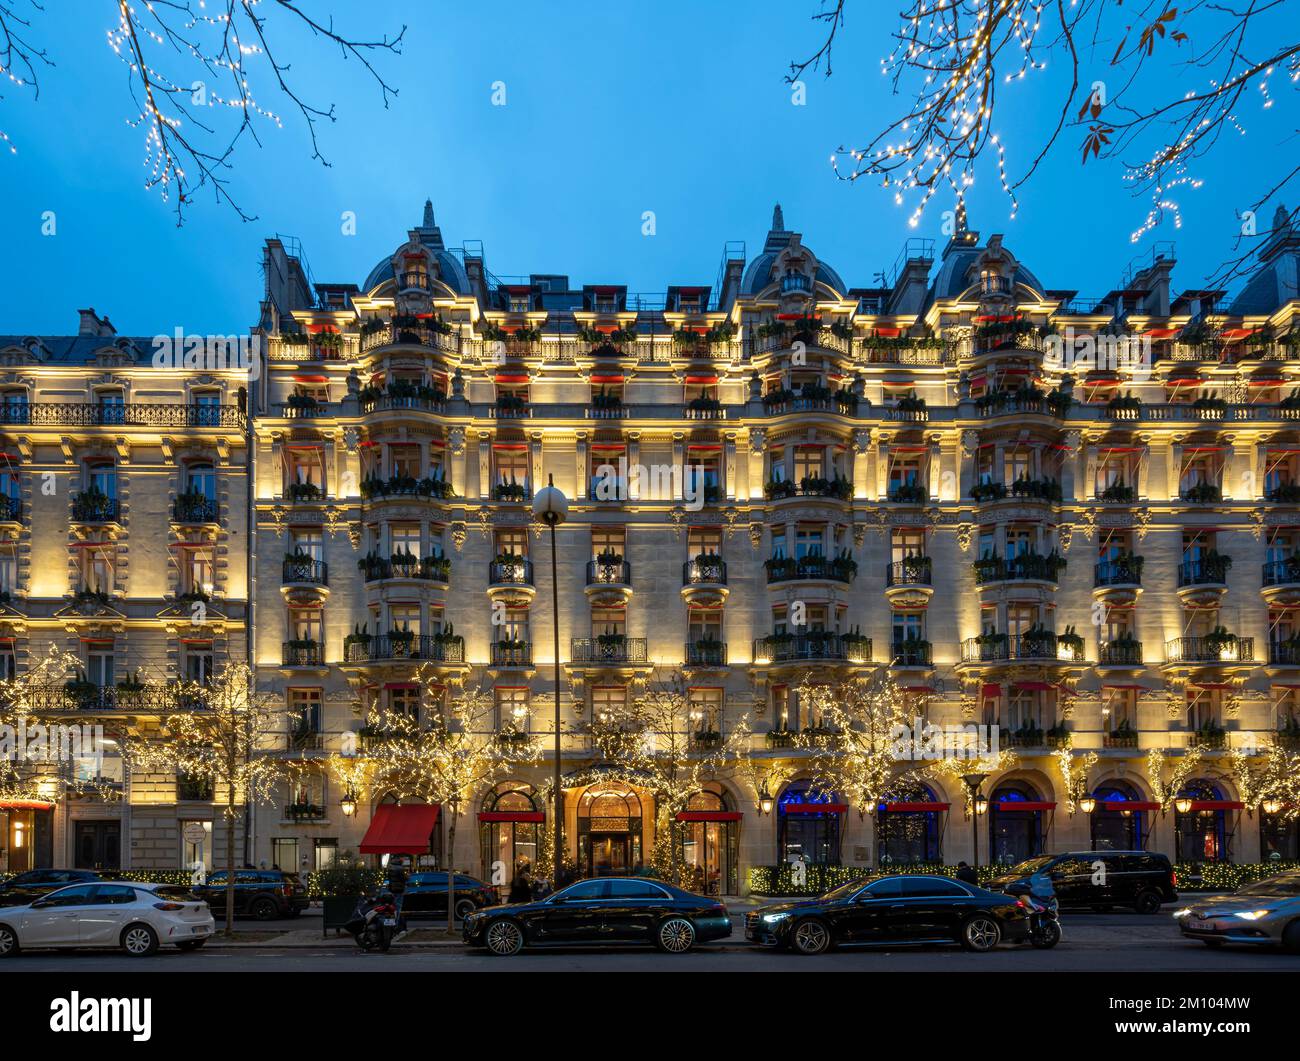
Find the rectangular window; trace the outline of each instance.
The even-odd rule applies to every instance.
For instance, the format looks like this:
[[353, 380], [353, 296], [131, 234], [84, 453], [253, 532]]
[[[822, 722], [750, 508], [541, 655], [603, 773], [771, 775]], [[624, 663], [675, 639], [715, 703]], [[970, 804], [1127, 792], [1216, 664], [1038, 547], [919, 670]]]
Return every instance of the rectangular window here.
[[528, 450], [524, 448], [498, 448], [493, 450], [494, 470], [494, 485], [513, 484], [521, 485], [527, 490], [530, 479], [529, 468], [530, 463]]
[[[199, 868], [205, 871], [211, 871], [213, 867], [213, 856], [212, 821], [208, 819], [182, 821], [178, 822], [182, 848], [182, 864], [185, 869], [192, 871]], [[187, 835], [196, 832], [195, 827], [203, 831], [203, 838], [198, 840], [187, 839]]]
[[212, 641], [182, 643], [185, 672], [188, 681], [204, 685], [208, 683], [214, 673], [214, 659]]
[[287, 706], [290, 727], [313, 733], [321, 733], [322, 721], [322, 690], [318, 688], [292, 688], [287, 691]]
[[495, 725], [498, 731], [529, 732], [529, 689], [521, 687], [497, 687], [494, 691], [496, 712]]
[[591, 634], [593, 638], [603, 635], [618, 635], [626, 633], [626, 609], [619, 607], [593, 607], [591, 614]]
[[316, 608], [290, 608], [288, 622], [290, 633], [290, 640], [301, 641], [312, 641], [319, 645], [323, 642], [321, 610]]
[[297, 838], [275, 837], [272, 841], [272, 850], [273, 868], [289, 872], [297, 872], [300, 868], [298, 862], [299, 856], [298, 852], [299, 847]]
[[688, 698], [688, 715], [694, 734], [703, 731], [720, 732], [724, 698], [724, 689], [713, 687], [698, 687], [689, 689]]
[[620, 717], [626, 704], [626, 688], [621, 686], [597, 686], [592, 688], [592, 716], [595, 721], [608, 723], [614, 721]]
[[825, 474], [825, 454], [822, 446], [798, 446], [795, 450], [794, 482], [799, 483], [806, 478], [816, 479], [821, 478], [828, 478]]

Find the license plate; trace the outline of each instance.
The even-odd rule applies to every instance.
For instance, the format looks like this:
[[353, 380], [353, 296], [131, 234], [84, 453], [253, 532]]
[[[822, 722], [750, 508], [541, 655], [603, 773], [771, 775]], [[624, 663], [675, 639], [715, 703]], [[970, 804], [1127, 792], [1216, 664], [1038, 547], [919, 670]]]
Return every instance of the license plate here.
[[1214, 922], [1198, 918], [1188, 917], [1185, 923], [1188, 929], [1205, 931], [1214, 929]]
[[395, 927], [397, 924], [397, 920], [392, 918], [385, 918], [383, 921], [383, 925], [386, 927]]
[[195, 926], [192, 930], [194, 934], [206, 934], [206, 926]]

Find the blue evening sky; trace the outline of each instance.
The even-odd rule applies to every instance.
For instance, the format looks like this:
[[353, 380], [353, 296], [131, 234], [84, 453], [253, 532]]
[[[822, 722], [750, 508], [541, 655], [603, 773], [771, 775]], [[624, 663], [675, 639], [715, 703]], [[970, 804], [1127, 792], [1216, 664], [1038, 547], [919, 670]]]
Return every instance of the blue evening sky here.
[[[77, 308], [92, 305], [126, 333], [244, 330], [257, 316], [261, 240], [276, 233], [300, 237], [316, 280], [359, 281], [401, 241], [429, 196], [449, 246], [479, 238], [497, 275], [564, 272], [577, 283], [626, 283], [632, 291], [661, 292], [668, 283], [713, 283], [726, 240], [745, 240], [751, 257], [759, 251], [776, 200], [810, 247], [853, 285], [870, 285], [912, 234], [941, 240], [939, 198], [916, 231], [879, 186], [836, 182], [827, 160], [836, 144], [862, 145], [899, 103], [878, 70], [895, 22], [886, 5], [857, 1], [837, 49], [835, 77], [810, 76], [806, 106], [794, 106], [783, 78], [789, 60], [815, 48], [820, 30], [807, 20], [816, 0], [753, 0], [748, 4], [679, 2], [422, 4], [311, 0], [311, 10], [334, 10], [341, 24], [372, 35], [410, 23], [402, 56], [379, 60], [401, 93], [387, 112], [358, 66], [298, 34], [284, 47], [298, 84], [313, 102], [337, 104], [338, 121], [319, 130], [331, 169], [310, 160], [304, 131], [259, 71], [252, 76], [265, 104], [287, 113], [283, 131], [262, 123], [263, 149], [246, 141], [237, 152], [233, 188], [252, 224], [201, 195], [178, 230], [170, 207], [143, 187], [143, 136], [125, 123], [131, 112], [124, 67], [104, 42], [117, 4], [102, 0], [56, 0], [37, 21], [34, 37], [49, 46], [58, 67], [43, 71], [40, 99], [6, 84], [0, 121], [19, 153], [0, 153], [0, 291], [0, 333], [64, 333], [75, 330]], [[1016, 219], [987, 169], [970, 194], [970, 225], [987, 235], [997, 231], [1047, 286], [1099, 297], [1117, 281], [1127, 263], [1159, 238], [1178, 241], [1177, 287], [1197, 287], [1225, 256], [1251, 195], [1294, 163], [1295, 141], [1285, 139], [1290, 95], [1279, 85], [1280, 106], [1264, 114], [1253, 97], [1241, 110], [1251, 134], [1196, 168], [1205, 187], [1180, 194], [1184, 227], [1175, 232], [1171, 219], [1136, 246], [1128, 242], [1147, 206], [1124, 193], [1116, 166], [1078, 165], [1080, 133], [1073, 130], [1022, 196]], [[1050, 74], [1009, 87], [1002, 130], [1013, 171], [1055, 117], [1042, 93]], [[357, 213], [357, 235], [340, 233], [343, 211]], [[505, 82], [507, 106], [492, 106], [492, 84]], [[57, 235], [41, 234], [43, 212], [54, 211]], [[656, 214], [657, 235], [640, 234], [646, 210]]]

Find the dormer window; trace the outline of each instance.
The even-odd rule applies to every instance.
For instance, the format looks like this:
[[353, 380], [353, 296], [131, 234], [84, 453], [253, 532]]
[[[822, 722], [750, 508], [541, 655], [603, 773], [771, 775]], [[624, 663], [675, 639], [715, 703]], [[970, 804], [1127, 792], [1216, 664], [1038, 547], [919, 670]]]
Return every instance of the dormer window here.
[[512, 294], [509, 298], [508, 308], [511, 313], [521, 314], [529, 312], [530, 308], [530, 297], [526, 294]]

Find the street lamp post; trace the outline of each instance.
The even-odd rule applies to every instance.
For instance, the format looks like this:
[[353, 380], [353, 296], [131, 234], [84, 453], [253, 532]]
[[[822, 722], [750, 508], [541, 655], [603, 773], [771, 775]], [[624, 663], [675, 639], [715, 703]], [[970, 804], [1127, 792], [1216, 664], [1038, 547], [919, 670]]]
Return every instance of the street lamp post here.
[[978, 841], [980, 802], [979, 790], [988, 775], [984, 773], [972, 773], [962, 776], [963, 782], [967, 785], [970, 795], [973, 847], [973, 856], [972, 867], [978, 870]]
[[553, 484], [553, 475], [549, 475], [547, 486], [536, 493], [533, 502], [533, 514], [550, 529], [553, 624], [554, 678], [554, 733], [553, 820], [554, 841], [552, 879], [553, 886], [558, 884], [563, 857], [563, 834], [564, 810], [561, 777], [561, 738], [560, 649], [558, 596], [558, 567], [555, 529], [567, 518], [568, 508], [567, 497]]

